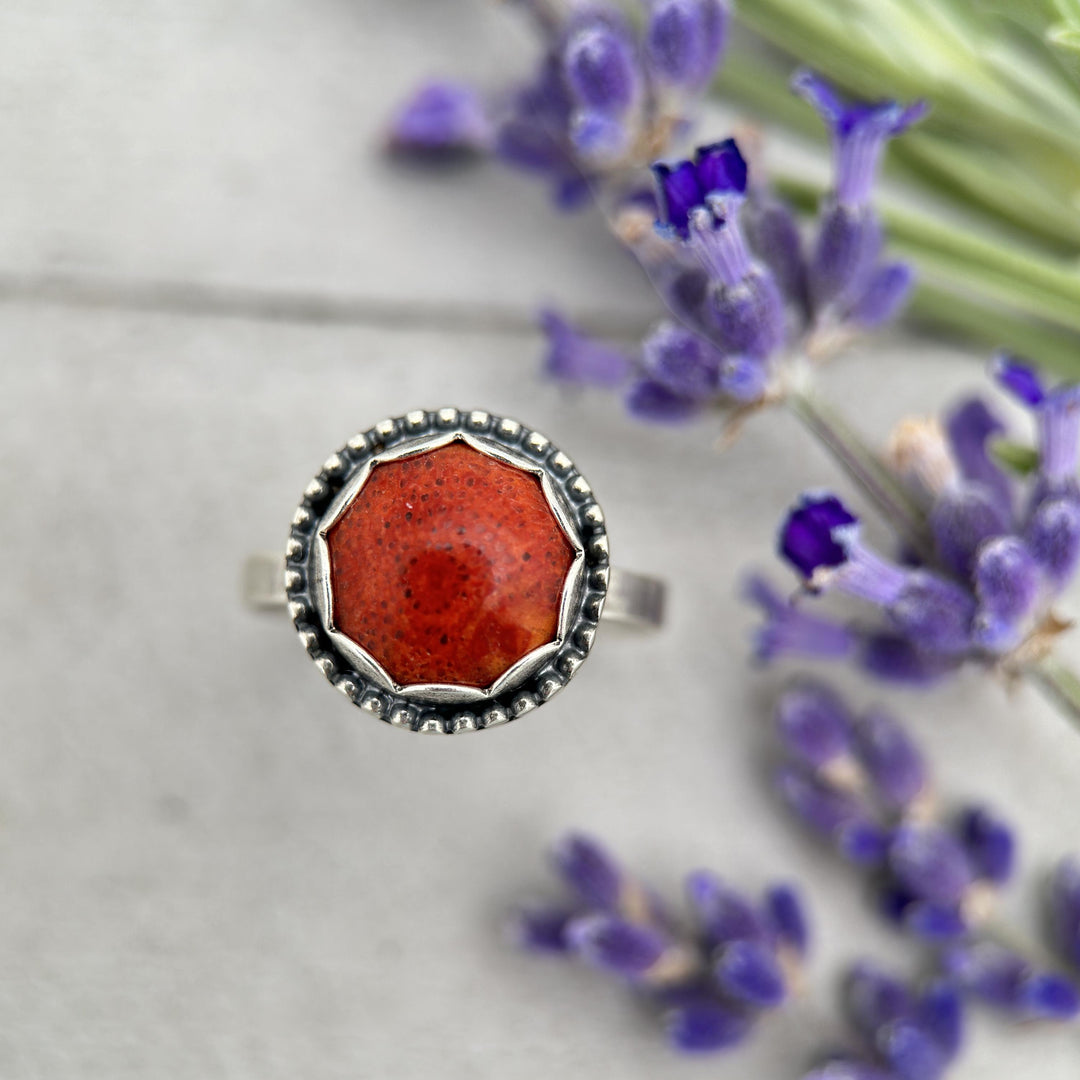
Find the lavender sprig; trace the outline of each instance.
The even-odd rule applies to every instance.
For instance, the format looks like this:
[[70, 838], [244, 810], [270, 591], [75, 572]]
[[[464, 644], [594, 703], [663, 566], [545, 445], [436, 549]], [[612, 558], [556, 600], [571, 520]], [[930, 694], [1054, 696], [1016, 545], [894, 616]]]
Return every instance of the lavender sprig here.
[[520, 912], [513, 923], [514, 940], [530, 951], [573, 958], [630, 987], [650, 1006], [666, 1033], [669, 1044], [683, 1053], [701, 1053], [725, 1050], [746, 1040], [761, 1017], [780, 1008], [791, 994], [809, 946], [809, 928], [800, 893], [792, 885], [774, 885], [757, 904], [706, 870], [688, 875], [686, 888], [692, 918], [677, 919], [648, 888], [626, 873], [593, 838], [572, 834], [555, 846], [553, 864], [569, 895], [562, 902]]
[[[877, 909], [885, 918], [937, 951], [942, 972], [963, 992], [1018, 1019], [1071, 1020], [1080, 1014], [1080, 991], [1072, 980], [999, 940], [990, 921], [997, 895], [1013, 878], [1017, 845], [1012, 829], [992, 808], [968, 805], [943, 813], [933, 792], [925, 757], [900, 723], [880, 707], [856, 715], [830, 687], [806, 679], [786, 690], [777, 703], [776, 724], [784, 755], [775, 777], [777, 791], [791, 813], [867, 877]], [[1065, 961], [1076, 963], [1080, 931], [1080, 878], [1076, 863], [1067, 860], [1056, 873], [1052, 888], [1053, 944]]]

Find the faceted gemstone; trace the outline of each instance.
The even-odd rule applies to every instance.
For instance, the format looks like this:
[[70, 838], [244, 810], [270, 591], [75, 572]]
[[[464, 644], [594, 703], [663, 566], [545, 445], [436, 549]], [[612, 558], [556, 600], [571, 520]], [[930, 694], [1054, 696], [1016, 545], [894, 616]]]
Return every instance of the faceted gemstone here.
[[555, 639], [562, 593], [573, 558], [572, 548], [550, 508], [537, 476], [495, 459], [460, 441], [374, 467], [368, 480], [327, 534], [334, 627], [369, 652], [398, 684], [439, 683], [485, 689], [525, 654]]

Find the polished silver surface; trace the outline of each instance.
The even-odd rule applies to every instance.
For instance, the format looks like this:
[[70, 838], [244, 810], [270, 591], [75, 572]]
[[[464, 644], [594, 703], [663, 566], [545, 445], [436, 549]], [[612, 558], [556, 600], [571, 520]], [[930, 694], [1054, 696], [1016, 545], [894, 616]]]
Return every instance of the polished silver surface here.
[[[641, 626], [659, 626], [663, 616], [663, 583], [640, 575], [611, 573], [605, 519], [588, 483], [567, 456], [542, 435], [509, 418], [498, 418], [487, 412], [444, 408], [432, 411], [418, 410], [381, 422], [354, 436], [329, 458], [307, 487], [294, 517], [284, 557], [264, 554], [251, 555], [243, 568], [243, 599], [254, 608], [274, 608], [287, 604], [303, 646], [329, 681], [356, 705], [392, 725], [423, 733], [455, 734], [497, 726], [530, 712], [559, 691], [581, 666], [592, 647], [600, 617]], [[474, 688], [443, 684], [398, 685], [370, 652], [340, 632], [335, 623], [326, 536], [379, 464], [422, 453], [458, 441], [537, 477], [550, 509], [575, 552], [563, 589], [556, 638], [521, 658], [488, 687]]]

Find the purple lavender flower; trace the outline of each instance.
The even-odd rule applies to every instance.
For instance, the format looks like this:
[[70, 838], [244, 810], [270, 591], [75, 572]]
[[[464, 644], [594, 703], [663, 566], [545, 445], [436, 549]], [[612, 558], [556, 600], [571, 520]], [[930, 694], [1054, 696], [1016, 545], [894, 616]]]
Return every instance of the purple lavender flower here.
[[1080, 857], [1074, 856], [1062, 860], [1055, 870], [1050, 883], [1050, 902], [1051, 932], [1054, 945], [1064, 959], [1080, 972]]
[[858, 1054], [832, 1055], [823, 1065], [806, 1075], [802, 1080], [938, 1080], [959, 1054], [963, 1040], [963, 1010], [959, 997], [950, 984], [937, 980], [922, 988], [912, 987], [871, 964], [864, 962], [853, 967], [846, 981], [844, 998], [847, 1011], [865, 1049]]
[[729, 14], [726, 5], [716, 0], [652, 0], [645, 37], [645, 54], [647, 69], [658, 85], [696, 92], [706, 86], [713, 76], [720, 61], [726, 39]]
[[389, 145], [393, 152], [420, 157], [442, 157], [485, 153], [492, 148], [494, 136], [494, 127], [479, 93], [467, 84], [446, 81], [428, 83], [418, 89], [411, 98], [402, 105], [392, 119], [389, 128]]
[[960, 815], [957, 824], [958, 836], [976, 876], [996, 886], [1005, 885], [1012, 876], [1016, 859], [1016, 842], [1012, 828], [987, 807], [978, 806], [965, 808]]
[[704, 870], [689, 875], [686, 882], [694, 923], [686, 927], [666, 910], [650, 891], [623, 871], [607, 851], [593, 839], [575, 833], [555, 845], [555, 868], [571, 894], [571, 903], [527, 909], [516, 917], [513, 936], [519, 945], [533, 953], [575, 959], [631, 987], [657, 1015], [673, 1048], [686, 1053], [713, 1052], [731, 1048], [749, 1037], [759, 1017], [782, 1006], [790, 991], [789, 980], [796, 974], [809, 944], [808, 920], [799, 892], [790, 884], [773, 886], [758, 904]]
[[585, 334], [553, 310], [547, 309], [540, 313], [540, 325], [549, 345], [544, 368], [551, 377], [570, 384], [611, 387], [626, 383], [632, 369], [631, 359], [621, 349]]
[[[868, 602], [880, 612], [884, 625], [846, 627], [854, 645], [834, 651], [837, 657], [856, 656], [865, 669], [884, 680], [926, 683], [970, 661], [1009, 664], [1031, 641], [1036, 652], [1043, 651], [1063, 625], [1053, 612], [1054, 601], [1080, 568], [1080, 490], [1075, 477], [1080, 458], [1080, 387], [1045, 388], [1032, 368], [1012, 358], [999, 358], [994, 369], [999, 382], [1034, 411], [1040, 434], [1039, 464], [1031, 477], [1010, 481], [993, 459], [988, 446], [1005, 428], [981, 401], [969, 400], [950, 412], [943, 427], [927, 422], [904, 422], [894, 439], [891, 453], [897, 487], [924, 522], [927, 532], [917, 535], [918, 555], [899, 562], [878, 554], [864, 542], [858, 517], [831, 492], [808, 492], [797, 500], [780, 526], [779, 553], [798, 572], [810, 594], [836, 590]], [[764, 633], [784, 624], [780, 607], [764, 605], [767, 617]], [[785, 650], [813, 656], [813, 649]]]
[[760, 661], [767, 663], [785, 656], [840, 660], [849, 657], [854, 651], [857, 641], [857, 634], [844, 625], [807, 612], [804, 605], [798, 605], [781, 596], [762, 577], [754, 576], [748, 579], [745, 588], [745, 596], [763, 611], [765, 620], [754, 634], [754, 655]]
[[789, 754], [814, 769], [820, 769], [847, 758], [852, 750], [854, 721], [845, 703], [830, 687], [818, 681], [804, 680], [790, 687], [779, 700], [776, 711], [776, 724], [782, 743]]

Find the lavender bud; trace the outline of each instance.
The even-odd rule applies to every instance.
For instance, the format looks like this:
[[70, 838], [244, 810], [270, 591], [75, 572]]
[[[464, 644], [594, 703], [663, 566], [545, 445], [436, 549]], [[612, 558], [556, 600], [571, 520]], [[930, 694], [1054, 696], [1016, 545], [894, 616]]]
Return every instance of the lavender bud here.
[[735, 1000], [752, 1007], [762, 1009], [773, 1009], [781, 1004], [786, 994], [784, 975], [772, 949], [762, 942], [737, 940], [722, 948], [713, 969], [713, 974], [721, 990]]
[[716, 349], [700, 336], [672, 323], [664, 323], [643, 342], [643, 360], [647, 375], [679, 397], [692, 400], [701, 400], [716, 395], [721, 358]]
[[650, 73], [659, 82], [675, 87], [693, 90], [701, 88], [709, 81], [719, 62], [725, 41], [728, 15], [726, 7], [717, 0], [654, 0], [645, 34], [645, 56]]
[[574, 917], [574, 913], [563, 909], [532, 909], [520, 912], [511, 924], [510, 931], [512, 939], [521, 947], [529, 951], [564, 954], [570, 950], [566, 937], [567, 926]]
[[903, 983], [870, 963], [863, 962], [854, 966], [848, 975], [844, 990], [845, 1005], [850, 1019], [860, 1031], [872, 1040], [880, 1029], [911, 1014], [914, 1004], [911, 993]]
[[494, 130], [479, 93], [468, 85], [451, 82], [431, 82], [421, 87], [398, 110], [390, 123], [389, 140], [391, 150], [399, 153], [424, 157], [441, 157], [484, 152], [491, 148], [494, 136]]
[[1003, 353], [998, 355], [991, 363], [990, 370], [992, 375], [1001, 386], [1020, 402], [1031, 407], [1037, 407], [1042, 404], [1046, 396], [1046, 391], [1034, 367], [1020, 359]]
[[873, 709], [861, 718], [854, 730], [856, 755], [870, 777], [880, 797], [890, 806], [898, 809], [907, 806], [921, 794], [927, 785], [927, 771], [923, 756], [898, 721], [882, 709]]
[[770, 370], [768, 363], [758, 358], [738, 355], [725, 356], [721, 361], [717, 377], [717, 389], [720, 394], [739, 404], [751, 404], [760, 400], [765, 394], [769, 384]]
[[890, 832], [872, 821], [856, 821], [841, 827], [836, 838], [838, 851], [847, 861], [864, 868], [875, 868], [880, 866], [886, 861], [892, 837]]
[[930, 514], [930, 525], [941, 560], [948, 570], [960, 577], [966, 577], [970, 575], [977, 550], [983, 542], [1008, 531], [1008, 523], [985, 489], [967, 485], [944, 493], [936, 502]]
[[1048, 499], [1039, 504], [1032, 515], [1026, 530], [1025, 538], [1032, 555], [1055, 588], [1060, 589], [1071, 579], [1080, 560], [1080, 504], [1073, 498], [1062, 497]]
[[724, 351], [762, 359], [770, 356], [783, 345], [786, 330], [783, 302], [774, 278], [765, 268], [757, 267], [750, 269], [746, 276], [736, 284], [714, 281], [704, 297], [703, 316]]
[[1015, 863], [1015, 839], [1010, 827], [990, 811], [981, 807], [969, 807], [962, 812], [958, 824], [959, 836], [976, 876], [997, 885], [1005, 884], [1012, 875]]
[[876, 1042], [878, 1050], [897, 1080], [940, 1080], [948, 1063], [944, 1052], [921, 1026], [911, 1020], [899, 1020], [878, 1032]]
[[556, 871], [564, 881], [587, 905], [606, 911], [615, 911], [619, 908], [626, 880], [624, 874], [604, 848], [591, 838], [580, 834], [569, 834], [554, 846], [552, 857]]
[[760, 607], [765, 616], [765, 622], [756, 632], [754, 638], [754, 653], [761, 662], [769, 662], [786, 655], [827, 659], [840, 659], [850, 656], [856, 641], [848, 627], [807, 613], [775, 592], [763, 578], [753, 577], [746, 583], [745, 596], [753, 603]]
[[809, 925], [803, 900], [797, 890], [792, 885], [778, 885], [769, 889], [766, 894], [764, 904], [766, 916], [779, 944], [792, 950], [796, 956], [801, 958], [805, 956], [809, 948], [810, 934]]
[[901, 920], [903, 926], [914, 935], [924, 941], [937, 944], [954, 941], [967, 935], [970, 929], [960, 909], [955, 906], [944, 906], [920, 900], [914, 900], [905, 907]]
[[1046, 487], [1050, 490], [1057, 491], [1074, 484], [1080, 452], [1080, 387], [1068, 386], [1049, 393], [1038, 410], [1040, 445], [1041, 476]]
[[627, 149], [631, 136], [630, 132], [620, 119], [607, 113], [595, 110], [580, 110], [574, 114], [569, 133], [574, 147], [581, 156], [594, 162], [600, 162], [618, 157]]
[[686, 1053], [709, 1053], [728, 1049], [742, 1042], [748, 1035], [753, 1025], [753, 1016], [702, 994], [698, 999], [677, 1004], [664, 1013], [664, 1023], [669, 1043], [678, 1051]]
[[975, 611], [974, 598], [959, 585], [925, 571], [913, 571], [897, 599], [889, 609], [889, 614], [895, 624], [916, 646], [930, 651], [947, 655], [965, 653], [971, 645], [971, 626]]
[[657, 930], [604, 914], [592, 914], [579, 917], [571, 921], [566, 928], [566, 939], [571, 950], [592, 966], [633, 981], [646, 981], [653, 970], [659, 966], [671, 945], [667, 938]]
[[931, 654], [915, 647], [908, 639], [896, 634], [879, 632], [867, 634], [862, 641], [859, 661], [862, 668], [875, 677], [886, 682], [918, 687], [923, 687], [931, 685], [957, 666], [959, 659]]
[[617, 116], [625, 112], [635, 102], [639, 89], [639, 75], [631, 43], [626, 36], [607, 23], [594, 21], [572, 33], [564, 51], [563, 62], [567, 84], [580, 106], [589, 111]]
[[1074, 983], [1064, 976], [1054, 973], [1039, 973], [1031, 976], [1023, 983], [1020, 995], [1020, 1007], [1028, 1018], [1054, 1021], [1070, 1021], [1080, 1015], [1080, 993]]
[[833, 201], [823, 211], [816, 245], [811, 258], [809, 274], [811, 293], [815, 309], [820, 312], [830, 305], [844, 304], [870, 273], [883, 248], [883, 235], [880, 222], [874, 210], [867, 206], [849, 206]]
[[953, 983], [945, 979], [937, 979], [919, 997], [916, 1009], [916, 1015], [919, 1023], [931, 1036], [949, 1060], [954, 1060], [962, 1047], [964, 1036], [964, 1012], [961, 996]]
[[842, 699], [826, 685], [815, 681], [806, 680], [792, 686], [779, 699], [776, 710], [776, 722], [782, 743], [787, 751], [814, 769], [819, 769], [830, 762], [847, 755], [851, 748], [852, 717]]
[[778, 770], [776, 780], [777, 790], [788, 808], [812, 830], [830, 839], [837, 839], [843, 829], [868, 822], [871, 818], [867, 807], [857, 796], [837, 789], [794, 765], [784, 765]]
[[945, 973], [956, 981], [960, 988], [987, 1004], [1014, 1011], [1019, 1008], [1022, 986], [1031, 973], [1030, 965], [1019, 955], [990, 941], [977, 941], [957, 945], [941, 953]]
[[631, 414], [641, 419], [661, 423], [678, 423], [690, 420], [700, 412], [701, 402], [675, 393], [666, 386], [653, 379], [646, 378], [638, 381], [632, 385], [626, 399], [626, 405]]
[[1004, 431], [1004, 426], [981, 399], [973, 398], [965, 401], [951, 411], [946, 419], [946, 429], [953, 457], [965, 479], [984, 488], [1006, 518], [1011, 518], [1012, 489], [1008, 478], [986, 448], [990, 439]]
[[870, 274], [865, 287], [853, 302], [847, 317], [848, 321], [864, 329], [875, 329], [889, 322], [902, 310], [909, 298], [915, 282], [914, 269], [907, 263], [898, 262], [884, 265], [877, 268]]
[[788, 206], [767, 192], [755, 188], [746, 202], [741, 217], [741, 222], [750, 247], [763, 264], [771, 271], [783, 295], [805, 315], [809, 310], [808, 274], [801, 235], [794, 215]]
[[747, 899], [728, 887], [709, 871], [695, 871], [687, 876], [686, 885], [687, 895], [709, 947], [715, 949], [739, 940], [763, 941], [767, 938], [767, 929], [761, 917]]
[[896, 830], [889, 854], [889, 864], [898, 881], [917, 897], [938, 905], [951, 906], [959, 904], [971, 883], [972, 877], [971, 867], [959, 842], [949, 833], [940, 827], [903, 824]]
[[1069, 963], [1080, 970], [1080, 857], [1072, 856], [1061, 861], [1055, 870], [1050, 883], [1050, 910], [1051, 932], [1055, 946]]
[[1041, 575], [1037, 562], [1024, 542], [1015, 537], [1001, 536], [988, 541], [979, 550], [974, 564], [973, 575], [980, 608], [975, 627], [975, 640], [986, 648], [1009, 649], [1015, 644], [1021, 633], [1021, 623], [1031, 612], [1039, 597], [1041, 585]]
[[630, 358], [620, 349], [584, 334], [555, 311], [548, 309], [540, 312], [540, 327], [547, 340], [548, 351], [543, 366], [549, 376], [564, 382], [615, 388], [625, 382], [631, 370]]

